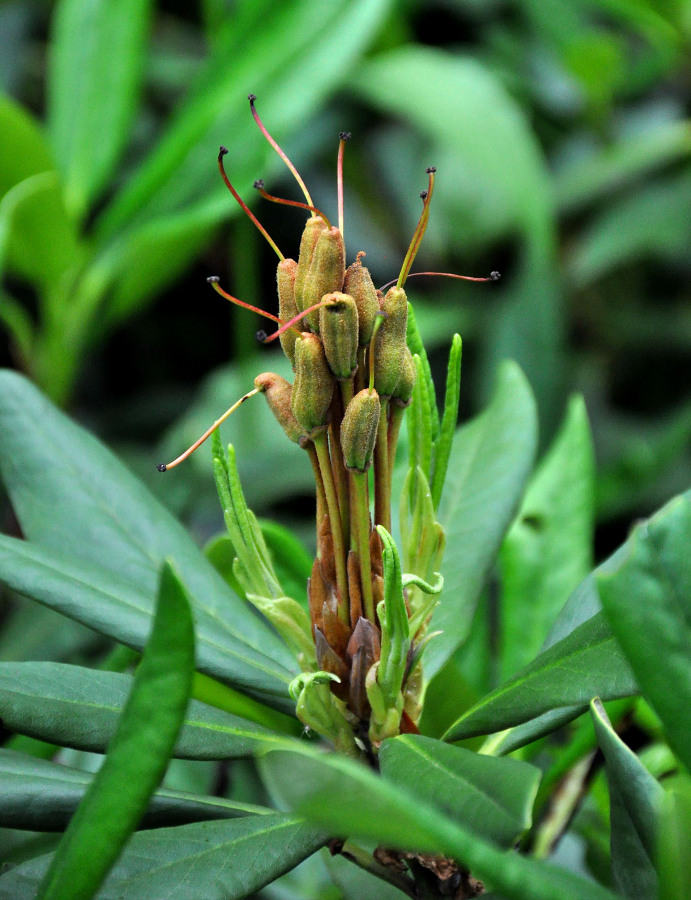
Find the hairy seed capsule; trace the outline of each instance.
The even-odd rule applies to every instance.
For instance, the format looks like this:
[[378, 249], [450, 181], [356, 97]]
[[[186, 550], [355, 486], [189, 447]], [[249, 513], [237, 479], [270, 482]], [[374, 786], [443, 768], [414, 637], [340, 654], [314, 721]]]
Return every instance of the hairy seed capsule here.
[[291, 403], [293, 386], [279, 375], [268, 371], [257, 376], [254, 381], [254, 386], [264, 393], [270, 409], [290, 440], [299, 444], [305, 435], [305, 430], [301, 427], [292, 411]]
[[[332, 227], [321, 232], [318, 236], [302, 296], [303, 310], [319, 302], [325, 294], [342, 291], [345, 271], [345, 248], [342, 234], [338, 228]], [[319, 314], [316, 310], [308, 316], [308, 322], [313, 331], [319, 334]]]
[[[279, 316], [284, 322], [293, 318], [299, 313], [295, 300], [295, 284], [298, 265], [295, 260], [287, 258], [280, 261], [277, 268], [277, 284], [279, 303]], [[278, 338], [286, 356], [294, 367], [294, 349], [297, 336], [293, 329], [289, 329]]]
[[298, 312], [302, 312], [307, 305], [304, 301], [304, 293], [317, 241], [321, 233], [327, 229], [325, 222], [320, 216], [312, 216], [306, 223], [301, 239], [295, 282], [295, 301]]
[[322, 300], [332, 302], [319, 310], [319, 329], [325, 352], [331, 371], [338, 380], [347, 380], [351, 378], [357, 367], [358, 329], [358, 311], [354, 299], [346, 293], [334, 292], [324, 296]]
[[376, 315], [379, 309], [379, 300], [369, 270], [361, 264], [361, 257], [365, 254], [361, 252], [357, 256], [356, 261], [347, 268], [344, 281], [343, 292], [352, 296], [357, 307], [359, 320], [359, 335], [358, 342], [361, 347], [369, 344], [374, 326]]
[[346, 468], [362, 473], [368, 470], [371, 465], [380, 417], [381, 407], [379, 396], [376, 391], [365, 388], [355, 395], [348, 405], [341, 424], [340, 438]]
[[374, 350], [374, 385], [381, 397], [388, 398], [393, 394], [402, 372], [403, 360], [407, 346], [406, 339], [407, 317], [407, 298], [403, 288], [392, 287], [384, 297], [381, 307], [386, 316], [376, 336]]
[[392, 394], [391, 399], [397, 406], [404, 407], [409, 406], [412, 401], [412, 395], [417, 375], [417, 371], [413, 357], [410, 349], [406, 347], [402, 362], [401, 372], [399, 380]]
[[334, 380], [328, 365], [321, 340], [315, 335], [305, 332], [296, 340], [295, 351], [295, 361], [296, 375], [292, 393], [292, 411], [310, 440], [326, 427], [328, 420], [328, 413], [333, 393]]

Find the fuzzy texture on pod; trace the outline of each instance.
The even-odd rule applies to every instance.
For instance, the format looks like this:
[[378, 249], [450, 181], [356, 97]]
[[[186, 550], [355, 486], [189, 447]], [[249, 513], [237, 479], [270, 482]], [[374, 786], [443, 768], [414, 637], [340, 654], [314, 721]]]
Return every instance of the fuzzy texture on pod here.
[[328, 364], [321, 340], [313, 334], [304, 331], [295, 344], [295, 365], [296, 375], [292, 393], [292, 410], [306, 435], [311, 439], [328, 424], [328, 414], [334, 387], [334, 379]]
[[365, 346], [369, 344], [374, 326], [377, 313], [379, 309], [379, 300], [369, 270], [361, 264], [360, 257], [365, 254], [361, 252], [357, 256], [356, 261], [347, 268], [344, 279], [343, 292], [352, 296], [357, 307], [359, 324], [359, 333], [358, 340], [359, 346]]
[[293, 413], [291, 405], [293, 386], [280, 375], [268, 371], [257, 376], [254, 381], [254, 385], [263, 393], [271, 410], [287, 436], [292, 442], [299, 443], [305, 435], [305, 431], [301, 426]]
[[413, 357], [410, 350], [407, 346], [402, 360], [401, 373], [398, 382], [391, 396], [392, 402], [401, 407], [408, 407], [412, 401], [412, 395], [417, 375], [417, 371]]
[[376, 391], [365, 388], [353, 397], [348, 405], [341, 424], [340, 436], [345, 465], [347, 469], [363, 473], [367, 471], [372, 463], [373, 453], [376, 441], [381, 409], [380, 399]]
[[298, 313], [302, 312], [306, 307], [304, 300], [304, 293], [317, 241], [321, 233], [327, 229], [325, 222], [320, 216], [312, 216], [306, 223], [301, 239], [294, 288], [294, 298]]
[[394, 393], [402, 372], [403, 360], [407, 346], [406, 334], [408, 313], [407, 306], [407, 298], [403, 288], [392, 287], [384, 297], [381, 307], [386, 316], [376, 336], [374, 350], [374, 386], [382, 398], [388, 398]]
[[358, 311], [354, 299], [346, 293], [334, 292], [323, 296], [322, 301], [330, 301], [330, 305], [322, 307], [319, 311], [319, 329], [328, 363], [335, 377], [340, 380], [347, 380], [352, 377], [357, 367], [358, 331]]
[[[285, 322], [293, 318], [299, 313], [295, 300], [295, 284], [298, 265], [295, 260], [287, 258], [280, 261], [277, 267], [277, 284], [279, 303], [279, 317]], [[297, 335], [293, 329], [287, 329], [279, 338], [283, 351], [294, 367], [295, 345]]]
[[[338, 228], [332, 227], [321, 232], [318, 236], [302, 295], [303, 310], [319, 302], [324, 295], [342, 290], [345, 272], [345, 248], [342, 234]], [[310, 326], [314, 332], [319, 333], [319, 312], [315, 311], [307, 317]]]

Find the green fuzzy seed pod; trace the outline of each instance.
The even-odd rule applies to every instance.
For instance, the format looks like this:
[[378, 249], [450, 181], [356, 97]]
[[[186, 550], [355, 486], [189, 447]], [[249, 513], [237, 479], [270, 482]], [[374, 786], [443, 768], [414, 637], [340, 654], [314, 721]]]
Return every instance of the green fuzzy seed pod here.
[[366, 388], [355, 395], [348, 405], [341, 426], [340, 438], [346, 468], [362, 473], [367, 471], [371, 465], [376, 441], [381, 409], [380, 399], [376, 391], [371, 391]]
[[[345, 272], [345, 250], [343, 237], [338, 228], [332, 227], [321, 232], [318, 237], [314, 251], [302, 298], [303, 310], [319, 302], [324, 295], [342, 290]], [[307, 317], [310, 327], [314, 332], [319, 333], [319, 311], [315, 311]]]
[[406, 337], [407, 321], [407, 298], [403, 288], [392, 287], [384, 297], [381, 307], [386, 316], [376, 336], [374, 351], [374, 386], [383, 398], [389, 398], [394, 392], [402, 373], [403, 361], [407, 347]]
[[311, 333], [303, 332], [296, 342], [295, 349], [295, 361], [296, 375], [292, 393], [292, 411], [307, 437], [311, 439], [320, 431], [326, 427], [334, 386], [334, 379], [329, 367], [321, 340]]
[[301, 443], [301, 438], [305, 437], [305, 431], [300, 425], [293, 413], [291, 405], [293, 386], [279, 375], [268, 371], [257, 376], [254, 381], [254, 386], [264, 393], [269, 407], [289, 439], [296, 443]]
[[394, 403], [401, 407], [408, 407], [412, 401], [412, 395], [417, 375], [417, 371], [411, 350], [407, 347], [403, 358], [400, 377], [391, 398]]
[[379, 300], [369, 270], [361, 264], [360, 258], [363, 253], [358, 253], [356, 261], [347, 268], [344, 281], [343, 292], [352, 296], [357, 306], [359, 321], [359, 337], [358, 341], [360, 346], [367, 346], [370, 342], [377, 312], [379, 308]]
[[321, 233], [327, 229], [325, 222], [320, 216], [312, 216], [306, 223], [301, 239], [294, 289], [295, 304], [299, 313], [307, 307], [304, 301], [304, 293], [317, 241]]
[[336, 378], [340, 380], [347, 380], [351, 378], [357, 367], [358, 329], [358, 311], [354, 298], [344, 293], [334, 292], [324, 296], [322, 300], [332, 301], [330, 305], [322, 307], [319, 311], [319, 329], [329, 367]]
[[[295, 284], [298, 265], [295, 260], [287, 258], [280, 261], [277, 268], [277, 283], [279, 302], [279, 316], [283, 321], [287, 321], [298, 315], [298, 309], [295, 300]], [[297, 335], [293, 329], [289, 329], [279, 337], [283, 352], [294, 367], [295, 345]]]

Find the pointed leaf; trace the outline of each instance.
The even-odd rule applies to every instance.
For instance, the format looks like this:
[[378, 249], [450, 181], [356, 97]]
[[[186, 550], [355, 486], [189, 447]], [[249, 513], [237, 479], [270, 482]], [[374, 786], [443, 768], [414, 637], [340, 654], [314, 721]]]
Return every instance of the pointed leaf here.
[[[152, 614], [159, 565], [169, 555], [191, 596], [200, 631], [209, 628], [208, 638], [215, 634], [220, 647], [231, 651], [223, 678], [259, 696], [286, 697], [285, 687], [295, 666], [292, 656], [274, 632], [237, 598], [178, 523], [130, 472], [95, 439], [64, 416], [25, 379], [11, 371], [0, 372], [0, 471], [26, 538], [57, 555], [62, 562], [97, 569], [128, 588], [131, 598], [137, 597], [138, 615], [143, 624]], [[266, 673], [252, 673], [245, 664], [231, 660], [230, 655], [265, 659]], [[152, 477], [162, 477], [152, 468]], [[34, 552], [28, 544], [25, 553]]]
[[55, 163], [41, 126], [25, 109], [9, 97], [0, 93], [0, 132], [3, 136], [3, 152], [0, 156], [0, 198], [14, 185], [33, 175], [55, 169]]
[[[277, 813], [216, 822], [202, 822], [144, 832], [135, 835], [98, 894], [98, 900], [137, 900], [164, 897], [168, 900], [188, 900], [202, 897], [206, 900], [241, 900], [296, 866], [325, 843], [327, 838], [300, 819]], [[38, 883], [51, 857], [41, 856], [20, 865], [0, 878], [0, 897], [15, 900], [34, 900]]]
[[604, 888], [550, 865], [500, 849], [473, 832], [472, 825], [449, 817], [407, 790], [404, 785], [396, 786], [377, 776], [368, 767], [333, 754], [326, 754], [304, 747], [297, 751], [280, 750], [268, 752], [259, 762], [269, 778], [277, 781], [291, 805], [333, 832], [370, 840], [388, 848], [447, 855], [469, 868], [473, 875], [488, 883], [507, 900], [613, 900], [615, 895]]
[[[133, 678], [129, 675], [49, 662], [28, 662], [24, 663], [0, 663], [0, 718], [8, 729], [59, 745], [99, 753], [105, 752], [113, 736], [127, 697], [131, 691]], [[247, 720], [195, 700], [190, 700], [173, 752], [173, 757], [188, 759], [222, 759], [248, 756], [264, 743], [277, 741], [279, 737], [268, 729]]]
[[610, 816], [612, 873], [615, 886], [628, 900], [657, 900], [658, 892], [657, 876], [654, 867], [658, 820], [664, 791], [635, 755], [615, 733], [600, 700], [596, 699], [589, 704], [599, 745], [605, 757], [610, 797]]
[[420, 735], [404, 735], [383, 741], [379, 757], [382, 777], [406, 789], [423, 801], [442, 810], [452, 819], [468, 823], [478, 835], [507, 848], [511, 847], [519, 835], [530, 826], [532, 808], [540, 777], [539, 769], [519, 760], [496, 758], [482, 755]]
[[438, 671], [459, 645], [465, 640], [477, 600], [505, 533], [514, 516], [533, 462], [537, 440], [537, 424], [535, 402], [525, 377], [514, 363], [505, 363], [499, 372], [497, 386], [493, 399], [485, 412], [460, 429], [454, 439], [445, 490], [439, 508], [439, 520], [446, 531], [448, 548], [442, 569], [446, 586], [431, 625], [432, 632], [441, 629], [443, 633], [432, 642], [426, 652], [425, 674], [431, 676]]
[[126, 142], [140, 87], [152, 0], [122, 0], [116, 6], [106, 0], [63, 0], [57, 5], [53, 26], [48, 87], [50, 131], [57, 158], [63, 168], [68, 206], [78, 218], [82, 217], [90, 204], [108, 182]]
[[134, 679], [131, 692], [102, 766], [92, 782], [61, 840], [39, 892], [39, 900], [91, 900], [142, 817], [153, 794], [163, 777], [182, 723], [191, 688], [194, 669], [194, 626], [190, 607], [183, 588], [169, 565], [165, 563], [162, 569], [157, 607], [151, 635]]
[[688, 863], [691, 858], [691, 781], [687, 778], [683, 778], [665, 795], [660, 818], [660, 836], [658, 858], [658, 870], [660, 874], [660, 900], [686, 900], [691, 894], [691, 868]]
[[[0, 579], [19, 593], [32, 598], [136, 650], [143, 650], [151, 625], [151, 601], [142, 591], [101, 568], [67, 559], [62, 555], [21, 540], [0, 535]], [[196, 610], [198, 629], [198, 648], [197, 666], [199, 670], [229, 683], [271, 705], [293, 713], [293, 705], [287, 696], [288, 675], [265, 655], [240, 641], [206, 610]]]
[[607, 700], [636, 694], [638, 689], [631, 670], [601, 612], [573, 631], [570, 635], [541, 654], [529, 665], [507, 682], [490, 693], [455, 722], [444, 735], [445, 740], [453, 741], [477, 735], [494, 733], [529, 720], [560, 707], [579, 706], [583, 711], [594, 696]]
[[[41, 831], [61, 831], [65, 829], [93, 779], [93, 774], [5, 749], [0, 749], [0, 793], [3, 799], [0, 808], [0, 827]], [[268, 812], [264, 808], [216, 797], [201, 796], [176, 790], [160, 789], [154, 795], [141, 823], [141, 828], [155, 828], [199, 821], [232, 818]]]
[[572, 592], [592, 568], [592, 547], [594, 523], [594, 464], [592, 443], [585, 406], [580, 396], [574, 396], [568, 405], [565, 420], [551, 447], [532, 478], [518, 516], [505, 539], [500, 556], [502, 586], [500, 619], [502, 635], [501, 679], [506, 679], [532, 660], [540, 650], [551, 626]]
[[671, 747], [691, 771], [691, 557], [688, 552], [691, 541], [691, 491], [674, 499], [649, 520], [638, 526], [628, 543], [627, 555], [620, 557], [618, 568], [598, 577], [597, 585], [606, 615], [646, 697], [662, 720]]

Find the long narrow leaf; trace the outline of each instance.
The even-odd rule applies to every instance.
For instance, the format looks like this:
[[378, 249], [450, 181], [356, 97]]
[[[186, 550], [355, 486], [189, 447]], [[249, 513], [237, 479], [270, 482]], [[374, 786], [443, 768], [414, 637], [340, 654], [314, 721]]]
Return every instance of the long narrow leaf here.
[[[22, 663], [0, 663], [0, 718], [8, 729], [59, 745], [97, 753], [105, 753], [132, 688], [133, 676], [56, 663], [26, 662]], [[198, 701], [192, 699], [187, 707], [180, 732], [173, 751], [173, 757], [188, 759], [224, 759], [249, 756], [260, 746], [279, 740], [278, 736], [266, 728]]]
[[[41, 831], [64, 831], [94, 777], [89, 773], [6, 749], [0, 749], [0, 794], [3, 800], [0, 810], [0, 827]], [[154, 795], [141, 823], [142, 828], [154, 828], [185, 824], [193, 822], [269, 813], [268, 809], [222, 798], [196, 795], [177, 790], [159, 789]]]
[[447, 535], [447, 551], [442, 568], [445, 584], [440, 603], [432, 620], [431, 631], [442, 630], [425, 652], [426, 674], [435, 674], [466, 638], [477, 600], [499, 549], [503, 537], [515, 514], [533, 463], [537, 440], [537, 424], [535, 402], [525, 377], [515, 364], [506, 362], [499, 371], [495, 393], [486, 411], [456, 432], [449, 464], [449, 472], [438, 515]]
[[275, 779], [293, 807], [335, 833], [369, 839], [381, 846], [410, 851], [445, 855], [457, 860], [508, 900], [614, 900], [614, 894], [592, 882], [586, 881], [564, 870], [501, 849], [474, 833], [470, 823], [453, 820], [405, 789], [405, 785], [396, 786], [380, 778], [364, 766], [333, 754], [328, 755], [304, 748], [299, 751], [270, 751], [260, 762], [270, 778]]
[[163, 776], [180, 729], [191, 688], [194, 669], [194, 627], [190, 608], [183, 589], [169, 565], [165, 564], [162, 571], [158, 603], [151, 636], [134, 680], [133, 688], [105, 760], [73, 818], [57, 850], [39, 893], [40, 900], [90, 900], [119, 855], [132, 832], [137, 826]]
[[[242, 900], [296, 866], [326, 843], [327, 837], [302, 820], [278, 813], [268, 815], [248, 816], [228, 821], [204, 822], [144, 832], [135, 835], [98, 894], [98, 900], [141, 900], [145, 898], [173, 900]], [[51, 858], [40, 856], [16, 867], [0, 878], [0, 900], [35, 900], [37, 885]]]

